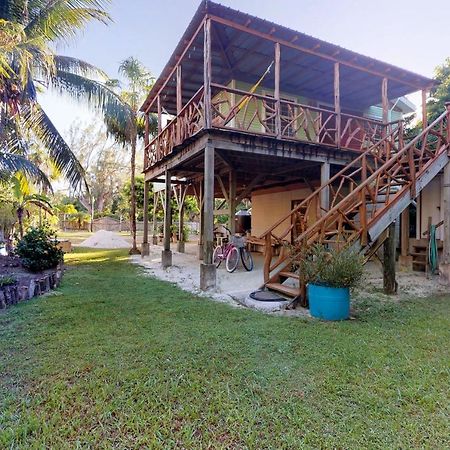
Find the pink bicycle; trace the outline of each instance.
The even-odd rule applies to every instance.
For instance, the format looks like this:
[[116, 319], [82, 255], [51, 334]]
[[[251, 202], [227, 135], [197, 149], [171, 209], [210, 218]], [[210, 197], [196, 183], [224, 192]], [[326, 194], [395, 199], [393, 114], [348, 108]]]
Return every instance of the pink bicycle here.
[[229, 242], [224, 243], [215, 247], [213, 254], [213, 262], [217, 268], [221, 265], [222, 261], [225, 261], [226, 270], [230, 273], [234, 272], [238, 265], [240, 258], [246, 271], [251, 271], [253, 268], [253, 260], [251, 254], [247, 249], [245, 245], [245, 239], [240, 236], [231, 236]]

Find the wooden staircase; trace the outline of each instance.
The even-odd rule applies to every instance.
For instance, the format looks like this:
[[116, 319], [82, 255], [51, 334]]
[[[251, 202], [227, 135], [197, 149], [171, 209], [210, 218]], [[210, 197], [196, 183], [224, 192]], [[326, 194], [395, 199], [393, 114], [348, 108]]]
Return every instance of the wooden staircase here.
[[[381, 140], [370, 147], [333, 177], [262, 234], [260, 238], [266, 240], [266, 250], [264, 268], [264, 286], [268, 289], [276, 291], [290, 298], [300, 300], [301, 304], [306, 305], [305, 287], [299, 275], [292, 272], [292, 261], [288, 245], [284, 245], [278, 257], [274, 259], [272, 248], [273, 240], [283, 244], [295, 243], [297, 247], [307, 247], [316, 243], [339, 249], [353, 247], [368, 255], [374, 249], [385, 230], [416, 197], [425, 186], [438, 174], [449, 161], [450, 139], [450, 106], [445, 112], [408, 143], [404, 144], [402, 124], [387, 128]], [[308, 227], [307, 219], [317, 205], [321, 205], [316, 212], [319, 219]], [[287, 223], [286, 230], [280, 234], [275, 234], [274, 230], [278, 229]], [[329, 197], [329, 205], [320, 204], [322, 197]], [[328, 195], [323, 196], [324, 189]]]

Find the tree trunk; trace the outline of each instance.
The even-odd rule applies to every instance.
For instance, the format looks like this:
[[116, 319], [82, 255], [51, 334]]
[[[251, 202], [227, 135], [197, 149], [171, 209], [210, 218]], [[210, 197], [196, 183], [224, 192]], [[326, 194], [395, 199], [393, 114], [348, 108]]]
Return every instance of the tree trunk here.
[[388, 226], [388, 237], [384, 244], [383, 278], [384, 293], [390, 295], [397, 293], [398, 283], [397, 285], [395, 270], [395, 256], [396, 251], [395, 234], [395, 222], [394, 222]]
[[24, 234], [23, 225], [23, 212], [24, 212], [23, 208], [18, 208], [17, 211], [18, 222], [19, 228], [19, 233], [20, 239], [22, 239]]
[[136, 203], [135, 180], [135, 161], [136, 155], [137, 133], [136, 125], [135, 120], [132, 126], [131, 139], [131, 173], [130, 180], [131, 184], [130, 189], [131, 198], [130, 213], [130, 226], [132, 237], [132, 247], [129, 252], [129, 254], [141, 254], [137, 247], [136, 230]]

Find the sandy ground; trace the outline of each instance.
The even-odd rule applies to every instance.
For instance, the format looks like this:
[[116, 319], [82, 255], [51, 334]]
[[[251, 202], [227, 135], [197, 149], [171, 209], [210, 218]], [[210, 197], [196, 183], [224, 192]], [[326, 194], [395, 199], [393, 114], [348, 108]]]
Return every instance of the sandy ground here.
[[129, 248], [130, 244], [123, 238], [116, 233], [109, 231], [99, 230], [79, 244], [81, 247], [95, 248], [110, 249]]
[[[262, 286], [263, 278], [263, 257], [259, 254], [253, 254], [255, 266], [252, 272], [248, 272], [240, 265], [236, 271], [230, 274], [221, 266], [217, 272], [217, 286], [214, 291], [204, 292], [199, 289], [199, 261], [197, 257], [197, 244], [186, 244], [187, 253], [181, 254], [173, 250], [173, 266], [163, 270], [160, 263], [162, 247], [158, 246], [151, 246], [151, 256], [143, 258], [139, 256], [132, 257], [133, 262], [144, 267], [148, 275], [176, 284], [182, 289], [214, 300], [228, 303], [234, 306], [245, 306], [261, 310], [265, 312], [298, 316], [309, 316], [308, 310], [299, 307], [294, 311], [285, 311], [284, 306], [289, 302], [259, 302], [249, 299], [248, 294]], [[376, 262], [367, 263], [363, 287], [353, 294], [353, 298], [358, 299], [382, 298], [398, 300], [414, 297], [426, 297], [436, 294], [450, 293], [449, 287], [442, 284], [438, 276], [427, 278], [423, 272], [401, 271], [396, 272], [399, 289], [397, 296], [386, 296], [382, 293], [383, 279], [381, 263]]]

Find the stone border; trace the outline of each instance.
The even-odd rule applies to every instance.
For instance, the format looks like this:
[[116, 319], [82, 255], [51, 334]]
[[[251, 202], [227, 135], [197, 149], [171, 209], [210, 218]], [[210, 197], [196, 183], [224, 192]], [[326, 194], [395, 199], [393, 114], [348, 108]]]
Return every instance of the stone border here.
[[22, 280], [13, 284], [0, 287], [0, 310], [8, 307], [22, 301], [29, 300], [33, 298], [44, 294], [58, 287], [62, 279], [63, 273], [63, 266], [59, 266], [55, 269], [46, 271], [46, 272], [37, 274], [29, 279], [24, 286]]

